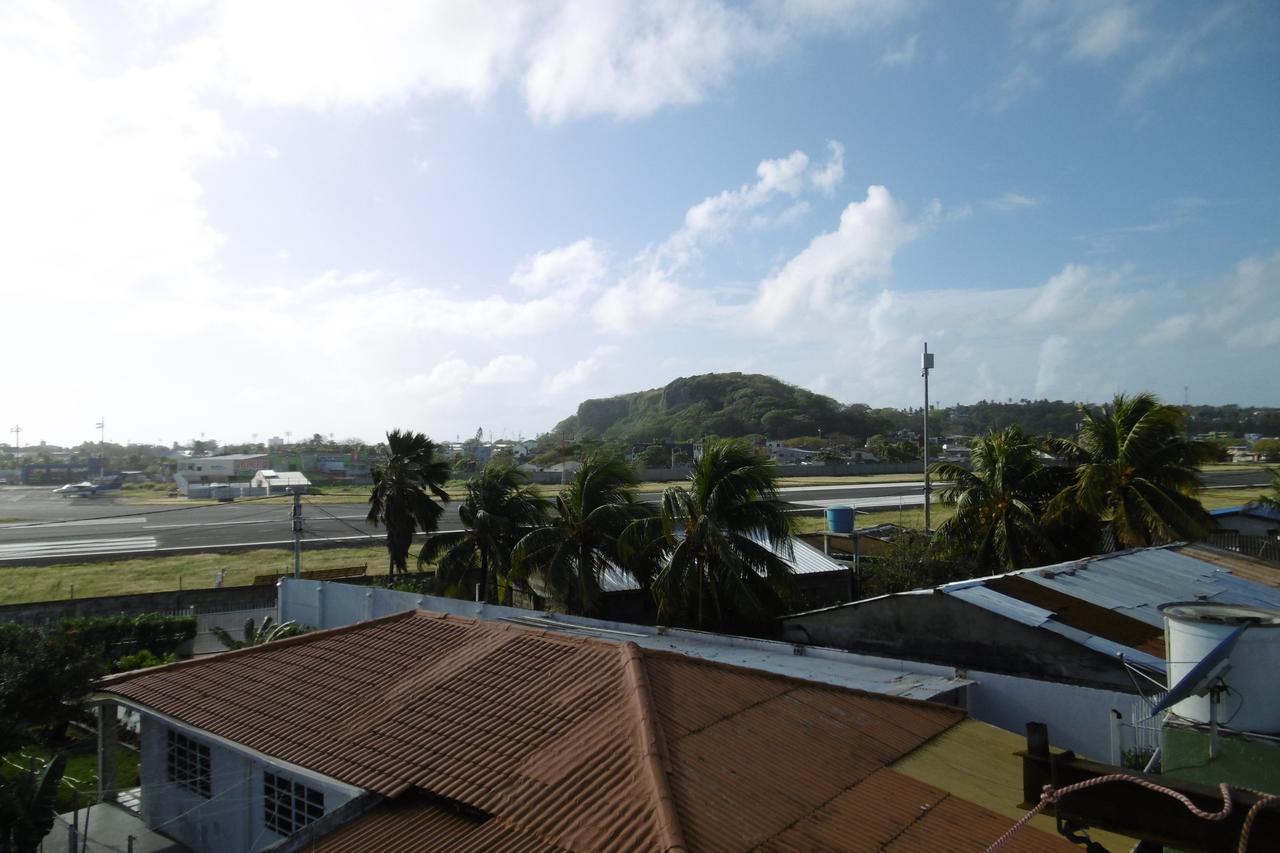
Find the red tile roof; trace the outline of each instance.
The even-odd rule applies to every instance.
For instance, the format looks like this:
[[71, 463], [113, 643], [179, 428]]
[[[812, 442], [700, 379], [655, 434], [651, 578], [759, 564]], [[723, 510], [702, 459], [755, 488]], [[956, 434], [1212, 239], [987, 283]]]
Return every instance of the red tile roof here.
[[[918, 836], [949, 848], [981, 848], [1010, 825], [1003, 817], [883, 768], [964, 718], [958, 709], [821, 685], [623, 644], [421, 612], [412, 612], [235, 652], [106, 679], [101, 690], [253, 749], [393, 799], [320, 841], [315, 849], [714, 850], [905, 846]], [[1053, 848], [1058, 840], [1027, 830], [1037, 849]], [[458, 804], [481, 821], [449, 812], [448, 802]]]

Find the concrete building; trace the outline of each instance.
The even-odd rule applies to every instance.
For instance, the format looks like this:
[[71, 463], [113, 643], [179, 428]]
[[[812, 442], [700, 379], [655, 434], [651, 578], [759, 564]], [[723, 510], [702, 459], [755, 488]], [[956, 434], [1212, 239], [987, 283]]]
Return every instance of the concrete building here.
[[1132, 551], [879, 597], [781, 618], [784, 637], [790, 641], [948, 665], [964, 671], [975, 683], [969, 690], [969, 710], [976, 718], [1018, 732], [1029, 718], [1049, 723], [1057, 743], [1096, 758], [1117, 757], [1122, 750], [1154, 748], [1156, 732], [1141, 723], [1150, 716], [1151, 702], [1139, 685], [1166, 678], [1164, 622], [1158, 607], [1169, 602], [1198, 600], [1268, 607], [1280, 607], [1280, 571], [1259, 561], [1204, 546], [1179, 546]]
[[[985, 794], [968, 779], [1009, 763], [1007, 743], [956, 708], [836, 687], [644, 647], [622, 634], [602, 639], [523, 625], [411, 610], [343, 628], [106, 679], [95, 694], [107, 719], [122, 705], [139, 713], [142, 733], [140, 810], [144, 821], [197, 851], [525, 850], [529, 851], [817, 849], [983, 849], [1013, 826], [1017, 780], [1002, 772]], [[1004, 849], [1016, 851], [1067, 851], [1075, 848], [1057, 836], [1028, 827]], [[989, 807], [950, 790], [967, 784]], [[104, 795], [116, 787], [104, 771]]]
[[276, 494], [306, 493], [310, 486], [310, 482], [303, 473], [296, 471], [277, 471], [270, 469], [264, 469], [256, 472], [251, 482], [252, 486], [256, 488], [264, 488], [267, 495]]

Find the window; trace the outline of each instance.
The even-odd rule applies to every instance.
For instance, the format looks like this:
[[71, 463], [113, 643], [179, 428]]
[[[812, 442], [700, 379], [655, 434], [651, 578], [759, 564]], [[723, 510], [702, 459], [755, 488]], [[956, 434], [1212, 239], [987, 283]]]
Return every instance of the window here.
[[206, 798], [211, 796], [210, 747], [170, 729], [167, 733], [168, 740], [167, 753], [167, 779]]
[[282, 776], [264, 771], [264, 819], [267, 827], [278, 834], [286, 837], [324, 815], [324, 793]]

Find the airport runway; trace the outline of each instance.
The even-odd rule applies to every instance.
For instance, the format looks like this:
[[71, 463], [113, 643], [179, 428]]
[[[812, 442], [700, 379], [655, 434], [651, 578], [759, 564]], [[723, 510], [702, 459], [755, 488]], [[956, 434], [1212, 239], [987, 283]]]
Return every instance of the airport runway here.
[[[91, 558], [292, 545], [291, 507], [285, 503], [245, 500], [213, 505], [164, 504], [149, 507], [121, 502], [109, 492], [100, 496], [64, 498], [50, 493], [47, 487], [0, 487], [0, 565], [40, 562], [66, 562]], [[782, 490], [786, 500], [800, 508], [816, 509], [840, 503], [860, 508], [920, 505], [923, 500], [920, 482], [790, 487]], [[304, 502], [304, 543], [381, 544], [384, 540], [383, 531], [364, 522], [367, 506], [362, 500], [347, 504]], [[1256, 472], [1211, 472], [1205, 480], [1214, 487], [1265, 486], [1265, 477]], [[438, 528], [443, 531], [460, 529], [456, 504], [448, 504]], [[645, 497], [657, 501], [657, 493]]]

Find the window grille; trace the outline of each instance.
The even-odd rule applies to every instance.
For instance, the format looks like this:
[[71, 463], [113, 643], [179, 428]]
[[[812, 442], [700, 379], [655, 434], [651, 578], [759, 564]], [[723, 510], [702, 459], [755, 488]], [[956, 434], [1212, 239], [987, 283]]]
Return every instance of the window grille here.
[[276, 774], [264, 771], [264, 819], [267, 827], [281, 836], [290, 836], [299, 829], [324, 815], [324, 801], [323, 792], [308, 787], [300, 783]]
[[209, 746], [170, 729], [167, 733], [167, 779], [206, 798], [211, 797], [211, 758]]

